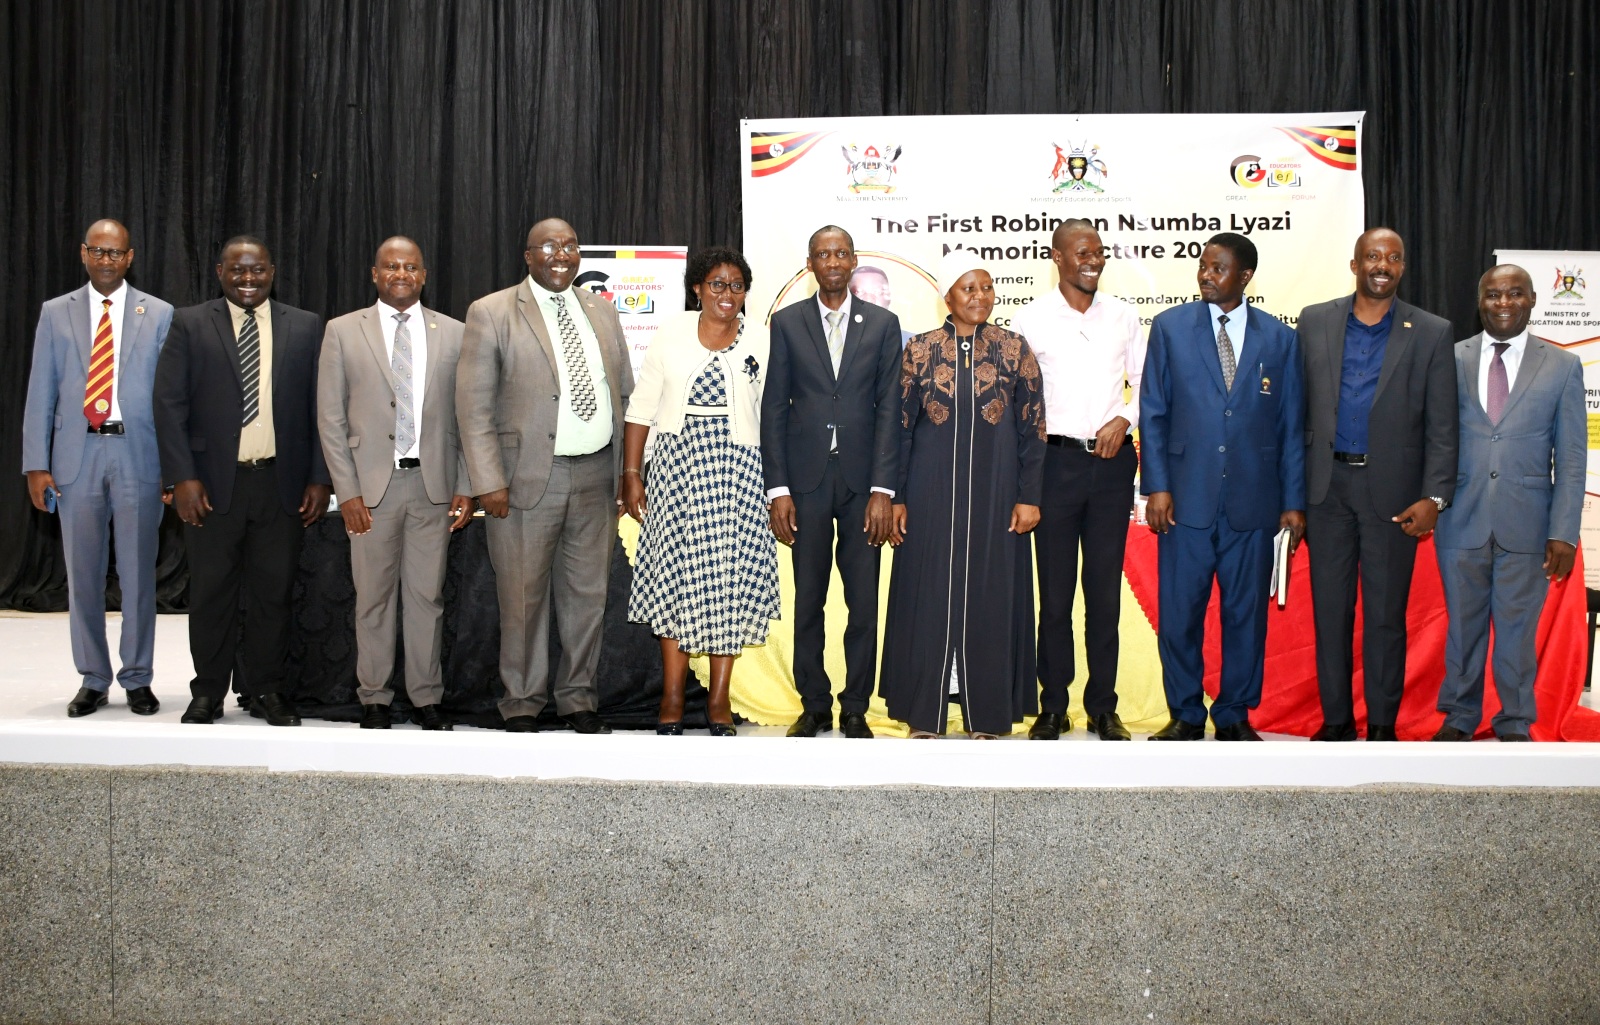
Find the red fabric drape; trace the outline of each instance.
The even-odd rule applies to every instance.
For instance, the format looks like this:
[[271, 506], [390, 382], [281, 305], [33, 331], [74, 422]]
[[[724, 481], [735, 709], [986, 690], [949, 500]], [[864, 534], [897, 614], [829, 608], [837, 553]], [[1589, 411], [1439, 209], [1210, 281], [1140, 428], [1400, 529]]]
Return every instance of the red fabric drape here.
[[[1586, 592], [1581, 549], [1573, 572], [1564, 582], [1551, 585], [1537, 632], [1538, 669], [1535, 687], [1538, 717], [1530, 736], [1537, 741], [1600, 741], [1600, 713], [1580, 706], [1587, 658]], [[1309, 736], [1322, 724], [1315, 665], [1315, 641], [1310, 589], [1311, 545], [1302, 545], [1294, 558], [1287, 608], [1270, 610], [1262, 702], [1251, 714], [1252, 725], [1263, 731]], [[1444, 721], [1435, 706], [1442, 677], [1448, 613], [1431, 535], [1419, 545], [1408, 610], [1408, 651], [1405, 693], [1396, 727], [1401, 740], [1428, 740]], [[1157, 539], [1145, 526], [1131, 524], [1124, 572], [1152, 628], [1158, 624]], [[1204, 689], [1215, 698], [1220, 670], [1219, 597], [1214, 587], [1207, 612]], [[1366, 717], [1361, 661], [1362, 611], [1358, 600], [1354, 641], [1354, 701], [1358, 728], [1364, 730]], [[1490, 722], [1500, 705], [1488, 667], [1480, 736], [1491, 735]]]

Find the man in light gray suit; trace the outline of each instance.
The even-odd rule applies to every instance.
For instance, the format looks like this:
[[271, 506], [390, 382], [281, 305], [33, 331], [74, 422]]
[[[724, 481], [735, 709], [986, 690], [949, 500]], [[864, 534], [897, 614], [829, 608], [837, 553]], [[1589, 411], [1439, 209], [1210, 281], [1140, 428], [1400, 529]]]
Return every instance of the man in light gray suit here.
[[124, 687], [131, 712], [152, 716], [160, 708], [151, 688], [155, 618], [155, 566], [163, 507], [160, 468], [152, 410], [152, 394], [156, 362], [173, 318], [173, 306], [124, 281], [135, 256], [127, 228], [113, 220], [99, 220], [89, 227], [79, 253], [89, 279], [87, 285], [44, 303], [38, 324], [23, 423], [23, 467], [33, 505], [42, 511], [59, 508], [68, 581], [71, 648], [82, 685], [66, 710], [71, 718], [90, 714], [107, 703], [112, 672], [105, 626], [105, 592], [110, 543], [113, 533], [122, 601], [119, 683]]
[[1440, 515], [1436, 530], [1437, 554], [1450, 618], [1439, 708], [1447, 716], [1434, 741], [1470, 741], [1481, 723], [1485, 664], [1491, 622], [1495, 634], [1494, 680], [1502, 708], [1492, 722], [1500, 741], [1527, 741], [1535, 720], [1536, 631], [1550, 580], [1563, 581], [1574, 566], [1585, 486], [1587, 427], [1582, 367], [1578, 357], [1528, 333], [1527, 326], [1536, 298], [1529, 274], [1515, 265], [1500, 265], [1485, 273], [1479, 282], [1479, 312], [1485, 331], [1455, 345], [1460, 424], [1460, 450], [1455, 501]]
[[439, 707], [443, 692], [440, 658], [443, 607], [441, 598], [450, 533], [467, 524], [474, 508], [458, 440], [455, 410], [455, 381], [464, 324], [419, 304], [427, 272], [420, 248], [410, 238], [392, 237], [379, 246], [371, 275], [379, 296], [376, 304], [329, 321], [320, 355], [318, 381], [318, 423], [320, 439], [351, 544], [351, 563], [357, 598], [356, 619], [358, 697], [363, 707], [361, 728], [390, 729], [397, 601], [403, 596], [405, 681], [415, 720], [426, 730], [451, 730]]
[[[532, 732], [548, 699], [578, 733], [610, 733], [597, 711], [596, 671], [617, 511], [625, 400], [634, 387], [625, 341], [616, 308], [599, 296], [571, 286], [581, 262], [576, 232], [564, 220], [546, 219], [531, 227], [524, 256], [530, 276], [517, 285], [478, 300], [469, 308], [457, 378], [457, 406], [462, 445], [472, 485], [486, 513], [490, 557], [496, 573], [501, 626], [500, 673], [505, 693], [498, 706], [510, 732]], [[553, 603], [563, 651], [551, 682], [548, 630]]]

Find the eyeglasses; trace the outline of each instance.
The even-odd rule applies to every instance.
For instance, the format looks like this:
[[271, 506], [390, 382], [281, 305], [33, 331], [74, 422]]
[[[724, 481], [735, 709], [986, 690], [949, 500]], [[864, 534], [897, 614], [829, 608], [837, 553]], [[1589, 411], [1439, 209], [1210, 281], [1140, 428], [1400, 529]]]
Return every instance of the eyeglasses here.
[[714, 294], [721, 294], [730, 290], [736, 294], [743, 294], [746, 290], [746, 284], [741, 281], [729, 281], [718, 279], [705, 281], [704, 285]]
[[577, 243], [568, 243], [562, 246], [551, 242], [547, 242], [535, 248], [546, 256], [552, 257], [558, 254], [573, 256], [580, 254], [581, 248]]
[[97, 260], [108, 258], [115, 262], [121, 260], [130, 253], [131, 249], [110, 249], [96, 246], [92, 247], [85, 246], [85, 251], [90, 258]]

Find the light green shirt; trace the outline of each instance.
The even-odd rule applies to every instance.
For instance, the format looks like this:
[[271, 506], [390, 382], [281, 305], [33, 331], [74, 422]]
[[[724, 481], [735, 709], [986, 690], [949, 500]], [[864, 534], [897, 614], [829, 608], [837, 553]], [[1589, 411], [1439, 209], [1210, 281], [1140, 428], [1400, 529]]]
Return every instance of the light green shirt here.
[[596, 410], [590, 420], [584, 421], [575, 414], [571, 400], [572, 390], [561, 337], [557, 312], [556, 294], [544, 288], [529, 275], [527, 282], [548, 333], [554, 353], [561, 392], [553, 454], [560, 457], [593, 454], [612, 442], [613, 416], [610, 394], [598, 340], [582, 306], [570, 287], [560, 295], [577, 330], [594, 391]]

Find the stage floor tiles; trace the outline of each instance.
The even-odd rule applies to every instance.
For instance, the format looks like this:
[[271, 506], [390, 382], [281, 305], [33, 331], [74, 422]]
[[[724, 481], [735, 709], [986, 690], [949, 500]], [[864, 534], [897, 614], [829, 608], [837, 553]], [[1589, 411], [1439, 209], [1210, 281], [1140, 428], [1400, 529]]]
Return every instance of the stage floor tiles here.
[[[154, 690], [164, 704], [158, 715], [144, 719], [127, 712], [120, 687], [112, 687], [111, 704], [87, 718], [67, 719], [64, 706], [76, 688], [65, 614], [0, 613], [0, 761], [18, 763], [209, 766], [293, 771], [822, 786], [913, 784], [966, 787], [1053, 788], [1422, 785], [1600, 787], [1600, 744], [1538, 744], [1506, 748], [1490, 740], [1460, 745], [1311, 745], [1296, 737], [1269, 735], [1264, 745], [1195, 743], [1142, 747], [1143, 734], [1132, 744], [1102, 744], [1079, 729], [1056, 744], [1029, 743], [1020, 735], [987, 744], [952, 738], [937, 741], [852, 743], [835, 734], [813, 740], [788, 740], [782, 727], [742, 727], [735, 742], [695, 733], [672, 739], [634, 731], [590, 738], [564, 732], [521, 736], [461, 726], [451, 733], [426, 733], [410, 725], [383, 732], [309, 718], [299, 729], [271, 728], [231, 706], [223, 720], [211, 728], [180, 725], [190, 672], [185, 616], [158, 616]], [[120, 623], [114, 614], [109, 622], [113, 646]], [[1593, 692], [1583, 702], [1596, 708]]]

